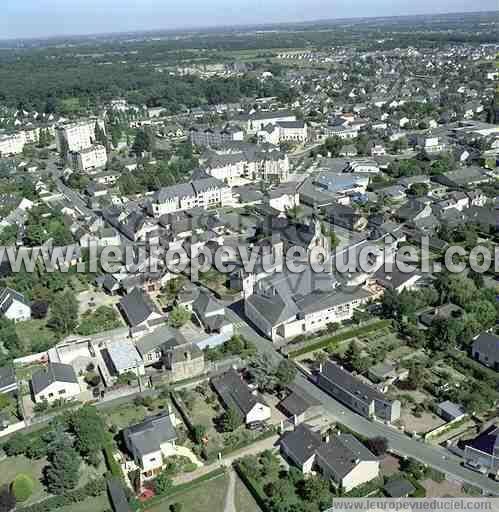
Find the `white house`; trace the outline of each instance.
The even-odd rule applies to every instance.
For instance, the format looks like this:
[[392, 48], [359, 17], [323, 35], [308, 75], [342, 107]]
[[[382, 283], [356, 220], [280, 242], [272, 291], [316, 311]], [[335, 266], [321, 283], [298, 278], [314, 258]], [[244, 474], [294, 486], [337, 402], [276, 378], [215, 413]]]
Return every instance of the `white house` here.
[[141, 423], [129, 427], [123, 431], [123, 438], [128, 451], [132, 455], [135, 465], [140, 469], [141, 475], [141, 481], [153, 478], [159, 474], [165, 466], [169, 457], [177, 455], [176, 442], [177, 437], [176, 430], [176, 420], [175, 415], [171, 412], [167, 412], [159, 415], [147, 418]]
[[252, 392], [236, 371], [232, 369], [220, 376], [214, 378], [210, 381], [226, 408], [234, 409], [240, 416], [247, 425], [254, 423], [264, 422], [270, 419], [271, 415], [271, 409], [256, 392]]
[[31, 384], [34, 399], [35, 403], [40, 403], [45, 401], [51, 403], [58, 399], [71, 400], [80, 394], [81, 391], [77, 376], [74, 369], [71, 365], [59, 363], [49, 363], [47, 367], [36, 372], [32, 375]]
[[15, 322], [30, 320], [31, 316], [31, 309], [29, 301], [25, 299], [24, 295], [10, 288], [4, 288], [0, 290], [0, 314], [6, 318]]

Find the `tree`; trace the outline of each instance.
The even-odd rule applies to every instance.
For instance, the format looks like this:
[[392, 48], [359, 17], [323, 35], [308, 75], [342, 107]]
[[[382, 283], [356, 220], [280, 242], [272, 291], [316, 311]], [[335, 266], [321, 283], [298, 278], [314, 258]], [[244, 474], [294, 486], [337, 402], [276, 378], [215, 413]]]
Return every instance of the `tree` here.
[[296, 367], [293, 362], [288, 359], [284, 359], [278, 364], [275, 374], [278, 384], [282, 388], [284, 388], [291, 384], [295, 379], [297, 372]]
[[162, 471], [156, 478], [154, 481], [154, 489], [157, 494], [161, 495], [165, 495], [171, 490], [173, 486], [173, 482], [169, 475], [167, 471]]
[[183, 512], [183, 510], [184, 508], [182, 503], [178, 502], [177, 502], [170, 505], [170, 511], [173, 512]]
[[79, 480], [79, 474], [80, 458], [75, 450], [67, 440], [56, 446], [49, 456], [50, 463], [45, 469], [45, 477], [47, 485], [47, 489], [53, 494], [62, 495], [67, 491], [75, 488]]
[[51, 315], [48, 323], [55, 331], [62, 335], [66, 335], [72, 332], [76, 328], [78, 317], [78, 304], [73, 292], [69, 290], [56, 294], [51, 307]]
[[222, 416], [222, 421], [221, 421], [224, 432], [233, 432], [242, 425], [243, 419], [237, 410], [236, 411], [233, 407], [229, 407], [226, 412]]
[[0, 512], [10, 512], [15, 509], [16, 503], [16, 499], [12, 492], [10, 491], [9, 486], [5, 485], [0, 490]]
[[266, 450], [261, 453], [260, 458], [260, 463], [262, 476], [268, 479], [275, 479], [278, 475], [281, 467], [279, 459], [275, 453], [271, 450]]
[[306, 501], [318, 503], [320, 510], [330, 506], [331, 496], [329, 482], [319, 476], [313, 476], [304, 480], [300, 495]]
[[388, 440], [383, 437], [376, 437], [367, 440], [366, 444], [369, 450], [373, 452], [375, 455], [382, 456], [387, 452], [388, 448]]
[[16, 475], [15, 479], [12, 483], [11, 487], [11, 491], [17, 502], [24, 502], [29, 499], [32, 494], [34, 490], [34, 481], [30, 476], [26, 474], [21, 473]]
[[191, 312], [186, 308], [182, 306], [177, 306], [172, 309], [169, 315], [168, 319], [169, 325], [175, 328], [179, 328], [186, 324], [190, 320], [191, 316]]
[[194, 439], [197, 444], [201, 444], [206, 435], [207, 431], [207, 427], [205, 425], [199, 424], [200, 425], [195, 425], [193, 428], [193, 435]]
[[0, 393], [0, 411], [10, 407], [13, 405], [13, 402], [10, 396], [4, 393]]
[[101, 451], [106, 441], [106, 431], [104, 422], [98, 413], [96, 408], [87, 404], [70, 415], [69, 423], [70, 429], [74, 434], [76, 439], [75, 447], [82, 457], [88, 458], [90, 454]]
[[277, 384], [277, 381], [275, 373], [275, 367], [272, 361], [268, 355], [260, 352], [251, 362], [249, 367], [249, 371], [254, 381], [261, 390], [266, 391], [273, 392]]

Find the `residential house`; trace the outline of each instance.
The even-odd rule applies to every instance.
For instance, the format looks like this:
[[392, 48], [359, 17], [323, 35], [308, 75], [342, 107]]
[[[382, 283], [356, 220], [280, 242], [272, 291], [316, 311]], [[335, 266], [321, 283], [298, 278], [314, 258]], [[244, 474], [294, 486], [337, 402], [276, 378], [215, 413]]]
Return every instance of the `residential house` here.
[[317, 385], [335, 398], [349, 407], [362, 416], [370, 418], [374, 418], [391, 423], [397, 421], [400, 417], [400, 410], [401, 406], [398, 400], [391, 401], [383, 394], [373, 387], [367, 384], [340, 366], [331, 361], [327, 361], [322, 366], [317, 376]]
[[496, 425], [490, 425], [486, 430], [481, 433], [474, 439], [466, 443], [464, 456], [467, 465], [486, 474], [490, 474], [499, 475], [499, 427]]
[[31, 307], [29, 301], [24, 296], [24, 295], [10, 288], [7, 287], [0, 290], [0, 315], [15, 322], [26, 321], [31, 319]]
[[256, 392], [252, 392], [242, 379], [236, 370], [231, 369], [220, 376], [215, 377], [211, 379], [212, 385], [226, 408], [234, 409], [240, 416], [246, 425], [264, 422], [270, 419], [271, 415], [271, 409]]
[[301, 387], [291, 383], [287, 388], [288, 394], [279, 404], [279, 409], [283, 411], [286, 415], [293, 423], [296, 426], [302, 423], [308, 419], [318, 415], [321, 408], [321, 403], [309, 394]]
[[330, 480], [335, 487], [340, 488], [347, 492], [378, 477], [380, 460], [352, 435], [348, 434], [336, 434], [323, 440], [321, 434], [312, 430], [308, 425], [300, 424], [295, 430], [284, 434], [280, 440], [280, 447], [284, 456], [300, 469], [305, 475], [310, 474], [314, 468], [318, 468], [324, 477]]
[[128, 339], [120, 340], [121, 341], [107, 343], [106, 349], [104, 349], [108, 356], [103, 359], [109, 366], [110, 374], [114, 376], [119, 376], [131, 373], [139, 377], [145, 375], [144, 363], [140, 355], [132, 341]]
[[145, 480], [149, 480], [157, 476], [164, 469], [169, 457], [177, 455], [176, 444], [177, 435], [176, 428], [176, 420], [175, 415], [169, 411], [158, 415], [147, 418], [141, 423], [126, 428], [123, 432], [123, 438], [126, 446], [141, 474], [141, 481]]
[[483, 364], [499, 372], [499, 336], [486, 332], [479, 335], [473, 342], [471, 347], [472, 357]]
[[139, 288], [133, 288], [132, 291], [122, 298], [119, 303], [119, 307], [125, 318], [130, 328], [132, 336], [141, 333], [164, 322], [165, 318], [160, 312], [148, 294]]
[[81, 393], [81, 391], [77, 376], [74, 369], [70, 364], [55, 363], [49, 363], [47, 367], [33, 373], [31, 380], [31, 387], [35, 403], [40, 403], [45, 401], [51, 403], [57, 400], [72, 400]]
[[0, 367], [0, 394], [13, 394], [17, 392], [18, 386], [14, 366], [10, 365], [4, 367]]

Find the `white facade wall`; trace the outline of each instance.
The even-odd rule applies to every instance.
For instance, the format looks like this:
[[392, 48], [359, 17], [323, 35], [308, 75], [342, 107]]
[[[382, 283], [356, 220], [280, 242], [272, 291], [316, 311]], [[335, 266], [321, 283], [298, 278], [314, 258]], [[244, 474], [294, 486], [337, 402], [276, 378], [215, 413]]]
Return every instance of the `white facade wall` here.
[[78, 383], [54, 382], [42, 391], [34, 396], [35, 403], [40, 403], [44, 401], [51, 403], [59, 399], [70, 400], [74, 398], [82, 392]]
[[255, 422], [261, 422], [269, 420], [271, 417], [271, 411], [270, 407], [261, 403], [257, 403], [253, 408], [246, 416], [245, 420], [247, 424]]
[[30, 320], [31, 316], [31, 308], [27, 305], [20, 302], [14, 300], [12, 304], [5, 313], [4, 315], [7, 319], [12, 320], [16, 322]]
[[93, 147], [85, 149], [81, 151], [72, 153], [71, 156], [73, 163], [73, 167], [80, 171], [86, 171], [106, 166], [107, 160], [107, 152], [103, 145], [97, 145]]

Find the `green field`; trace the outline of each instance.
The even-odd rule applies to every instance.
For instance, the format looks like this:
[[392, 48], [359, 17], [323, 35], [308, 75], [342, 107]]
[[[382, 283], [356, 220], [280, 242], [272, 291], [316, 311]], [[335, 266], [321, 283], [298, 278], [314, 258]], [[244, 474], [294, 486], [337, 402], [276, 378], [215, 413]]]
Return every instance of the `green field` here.
[[258, 512], [261, 510], [253, 497], [247, 488], [237, 475], [236, 477], [236, 492], [235, 496], [236, 508], [237, 512]]
[[43, 467], [47, 464], [45, 459], [37, 460], [31, 460], [23, 456], [17, 456], [15, 457], [10, 457], [0, 462], [0, 486], [6, 485], [10, 485], [18, 474], [23, 473], [31, 477], [35, 483], [33, 494], [25, 504], [30, 504], [48, 497], [48, 493], [44, 489], [41, 483]]
[[100, 496], [93, 498], [89, 498], [82, 502], [73, 504], [62, 508], [58, 509], [58, 512], [105, 512], [112, 509], [107, 496], [106, 492]]
[[200, 485], [185, 493], [164, 502], [151, 508], [147, 509], [147, 512], [170, 512], [170, 505], [177, 502], [182, 503], [186, 512], [222, 512], [224, 509], [225, 498], [228, 485], [228, 480], [227, 476], [222, 476], [204, 484]]

